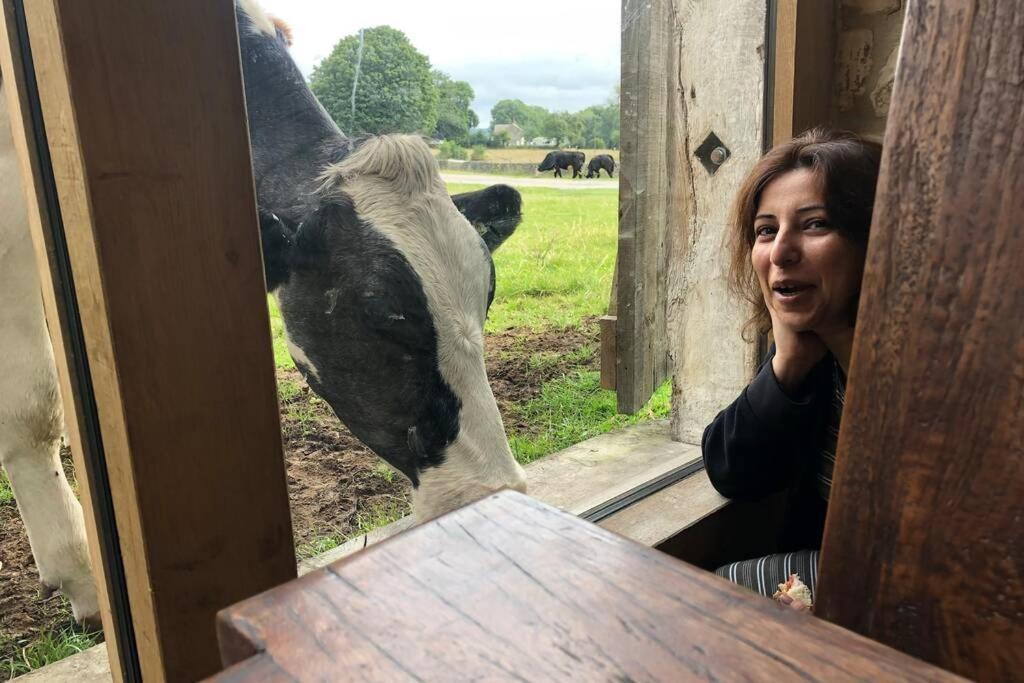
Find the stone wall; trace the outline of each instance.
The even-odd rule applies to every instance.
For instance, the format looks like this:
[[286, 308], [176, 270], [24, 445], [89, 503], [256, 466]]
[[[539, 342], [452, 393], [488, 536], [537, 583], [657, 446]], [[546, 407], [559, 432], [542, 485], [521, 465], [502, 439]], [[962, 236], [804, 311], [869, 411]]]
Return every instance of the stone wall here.
[[500, 174], [504, 173], [519, 174], [536, 172], [537, 164], [531, 163], [490, 162], [482, 161], [438, 160], [439, 167], [443, 170], [458, 170]]
[[880, 140], [884, 133], [892, 90], [905, 10], [906, 0], [841, 0], [838, 15], [838, 36], [836, 50], [834, 116], [835, 125]]

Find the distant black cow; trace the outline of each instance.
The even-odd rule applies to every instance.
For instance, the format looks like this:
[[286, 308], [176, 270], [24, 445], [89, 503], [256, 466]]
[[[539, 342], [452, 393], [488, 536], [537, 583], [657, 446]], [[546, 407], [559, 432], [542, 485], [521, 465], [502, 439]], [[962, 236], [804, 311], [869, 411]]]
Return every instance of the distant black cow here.
[[581, 177], [586, 155], [582, 152], [553, 151], [548, 153], [537, 169], [539, 172], [554, 170], [555, 177], [561, 177], [561, 170], [566, 170], [571, 167], [573, 170], [573, 178]]
[[600, 177], [600, 172], [602, 169], [606, 171], [609, 177], [613, 177], [613, 173], [615, 166], [615, 160], [609, 155], [601, 154], [594, 157], [589, 161], [586, 177], [589, 178]]

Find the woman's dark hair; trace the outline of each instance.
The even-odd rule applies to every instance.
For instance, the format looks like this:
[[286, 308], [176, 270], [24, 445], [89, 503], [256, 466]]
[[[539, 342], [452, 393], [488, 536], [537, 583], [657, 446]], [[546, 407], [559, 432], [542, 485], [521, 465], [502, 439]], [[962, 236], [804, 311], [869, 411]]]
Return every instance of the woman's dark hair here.
[[815, 128], [769, 150], [755, 165], [742, 184], [734, 205], [728, 248], [730, 256], [729, 281], [733, 291], [753, 304], [756, 312], [745, 327], [744, 338], [751, 332], [765, 334], [771, 330], [771, 320], [750, 257], [755, 240], [754, 221], [763, 191], [772, 180], [788, 172], [807, 168], [820, 175], [824, 182], [826, 207], [830, 220], [847, 238], [859, 245], [866, 247], [871, 221], [882, 146], [851, 133]]

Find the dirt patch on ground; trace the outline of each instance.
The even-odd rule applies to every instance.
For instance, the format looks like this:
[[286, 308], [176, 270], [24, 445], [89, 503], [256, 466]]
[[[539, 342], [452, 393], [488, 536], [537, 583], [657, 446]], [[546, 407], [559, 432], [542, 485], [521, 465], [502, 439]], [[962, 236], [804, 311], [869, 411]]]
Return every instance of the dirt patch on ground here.
[[58, 594], [44, 600], [40, 594], [40, 584], [26, 533], [16, 508], [13, 504], [0, 506], [0, 614], [0, 679], [4, 678], [4, 668], [1, 663], [18, 655], [18, 643], [34, 639], [41, 631], [59, 631], [73, 626], [73, 619], [62, 598]]
[[308, 388], [298, 372], [279, 370], [277, 380], [299, 383], [299, 393], [282, 402], [282, 426], [294, 538], [301, 555], [312, 551], [302, 546], [324, 537], [344, 538], [359, 532], [361, 526], [369, 525], [374, 517], [397, 510], [405, 511], [409, 508], [408, 496], [411, 487], [405, 478], [391, 471], [376, 455], [353, 436], [336, 418], [328, 405]]
[[534, 332], [526, 328], [513, 328], [487, 336], [486, 359], [488, 376], [506, 427], [506, 431], [520, 433], [531, 431], [532, 426], [518, 418], [516, 407], [538, 397], [545, 383], [578, 370], [599, 370], [599, 326], [596, 318], [586, 318], [579, 328], [557, 329]]
[[[278, 384], [293, 387], [282, 401], [282, 427], [295, 542], [298, 554], [305, 556], [320, 550], [325, 537], [337, 541], [358, 534], [382, 520], [408, 511], [410, 486], [403, 476], [394, 473], [340, 423], [325, 402], [314, 395], [295, 370], [278, 371]], [[599, 332], [596, 318], [589, 318], [578, 328], [536, 332], [522, 327], [488, 335], [486, 360], [490, 380], [509, 433], [527, 432], [532, 427], [518, 419], [515, 407], [539, 396], [545, 383], [579, 369], [598, 369]], [[72, 618], [59, 595], [45, 600], [40, 597], [38, 579], [25, 531], [14, 504], [0, 507], [0, 662], [19, 655], [18, 649], [44, 633], [70, 627]]]

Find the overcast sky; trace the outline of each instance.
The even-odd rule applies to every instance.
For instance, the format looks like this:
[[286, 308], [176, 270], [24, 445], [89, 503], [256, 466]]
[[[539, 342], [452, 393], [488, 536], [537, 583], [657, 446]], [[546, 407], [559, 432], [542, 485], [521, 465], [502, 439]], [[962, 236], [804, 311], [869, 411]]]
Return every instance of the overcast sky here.
[[315, 64], [328, 55], [338, 40], [361, 29], [386, 24], [403, 31], [418, 50], [429, 58], [433, 66], [472, 85], [476, 96], [473, 106], [483, 127], [490, 123], [490, 108], [500, 99], [517, 99], [552, 110], [577, 111], [593, 104], [604, 104], [619, 79], [620, 26], [620, 0], [513, 0], [509, 2], [486, 0], [260, 0], [265, 9], [290, 23], [294, 34], [293, 57], [307, 77]]

